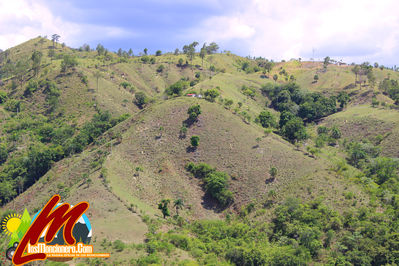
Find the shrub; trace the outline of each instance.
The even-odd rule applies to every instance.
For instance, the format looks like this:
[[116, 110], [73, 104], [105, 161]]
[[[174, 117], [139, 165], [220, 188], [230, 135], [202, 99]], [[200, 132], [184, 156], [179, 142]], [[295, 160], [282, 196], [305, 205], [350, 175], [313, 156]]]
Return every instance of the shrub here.
[[26, 87], [24, 92], [24, 96], [26, 97], [31, 96], [34, 92], [38, 90], [39, 86], [38, 82], [33, 80], [31, 80]]
[[187, 127], [183, 125], [180, 129], [180, 133], [179, 131], [180, 134], [180, 137], [185, 137], [187, 132]]
[[330, 129], [324, 126], [319, 126], [317, 129], [317, 131], [318, 135], [327, 134], [328, 134], [329, 130]]
[[233, 193], [228, 190], [228, 180], [230, 179], [229, 175], [223, 172], [216, 171], [216, 169], [205, 163], [193, 164], [195, 163], [190, 162], [185, 167], [187, 171], [191, 172], [194, 176], [198, 178], [202, 178], [204, 182], [204, 186], [206, 193], [207, 193], [217, 200], [222, 207], [226, 207], [234, 201]]
[[165, 67], [165, 66], [161, 64], [162, 65], [159, 65], [156, 71], [159, 73], [162, 73], [164, 71]]
[[7, 93], [4, 91], [0, 91], [0, 104], [5, 102], [7, 99]]
[[61, 63], [61, 72], [65, 72], [69, 70], [71, 68], [72, 68], [79, 64], [78, 63], [75, 57], [74, 57], [70, 55], [64, 55], [63, 60]]
[[211, 102], [214, 102], [215, 100], [220, 94], [218, 90], [219, 89], [213, 88], [215, 89], [209, 89], [204, 92], [205, 98], [207, 100]]
[[144, 64], [149, 62], [150, 59], [149, 58], [146, 54], [145, 56], [143, 56], [142, 55], [141, 60]]
[[149, 101], [149, 99], [144, 92], [137, 92], [135, 95], [135, 101], [136, 105], [140, 108], [143, 108], [145, 104], [146, 105]]
[[190, 140], [191, 145], [195, 148], [199, 146], [199, 140], [200, 140], [199, 136], [194, 135], [194, 136], [191, 137]]
[[272, 127], [276, 127], [277, 125], [276, 119], [273, 114], [268, 111], [262, 111], [259, 115], [258, 117], [259, 121], [262, 126], [262, 127], [267, 128]]
[[252, 98], [255, 96], [255, 89], [253, 88], [248, 87], [244, 85], [243, 85], [241, 89], [241, 92], [245, 95]]
[[5, 105], [5, 109], [12, 112], [16, 112], [20, 111], [21, 103], [20, 101], [13, 99], [11, 99], [7, 101]]
[[183, 90], [187, 89], [188, 85], [188, 82], [184, 80], [181, 80], [177, 82], [168, 87], [165, 91], [167, 95], [174, 96], [181, 96], [183, 91]]
[[113, 243], [113, 247], [116, 251], [120, 252], [124, 250], [125, 246], [125, 244], [120, 240], [115, 240]]
[[8, 150], [5, 144], [1, 144], [0, 147], [0, 165], [4, 163], [7, 160], [8, 156]]
[[341, 134], [342, 136], [340, 129], [338, 127], [334, 126], [333, 128], [332, 126], [331, 132], [331, 136], [333, 139], [337, 139], [341, 138]]
[[287, 122], [282, 128], [281, 131], [282, 135], [290, 141], [292, 142], [299, 141], [306, 139], [308, 137], [305, 126], [304, 126], [303, 122], [300, 118], [296, 117]]
[[215, 171], [215, 168], [214, 168], [209, 165], [205, 163], [193, 164], [195, 163], [189, 162], [185, 167], [185, 169], [191, 173], [197, 178], [204, 178], [209, 174]]
[[132, 87], [132, 85], [128, 82], [125, 81], [121, 82], [119, 86], [123, 87], [125, 89]]
[[201, 113], [201, 109], [200, 105], [193, 105], [189, 107], [187, 113], [189, 116], [188, 120], [192, 123], [196, 121], [197, 121], [198, 117]]

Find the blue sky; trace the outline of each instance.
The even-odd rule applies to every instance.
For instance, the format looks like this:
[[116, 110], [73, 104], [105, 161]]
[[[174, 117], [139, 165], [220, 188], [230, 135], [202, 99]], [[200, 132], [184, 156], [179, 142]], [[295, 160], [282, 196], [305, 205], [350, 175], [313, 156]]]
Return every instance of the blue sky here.
[[0, 49], [6, 49], [34, 37], [58, 33], [61, 37], [61, 41], [72, 47], [78, 47], [87, 42], [93, 47], [100, 43], [110, 50], [115, 51], [119, 48], [126, 49], [132, 48], [136, 55], [147, 47], [152, 54], [159, 49], [163, 51], [171, 51], [195, 40], [200, 43], [216, 41], [223, 50], [228, 50], [243, 56], [261, 56], [277, 60], [295, 58], [309, 59], [314, 56], [317, 60], [327, 56], [350, 63], [369, 61], [391, 66], [399, 62], [399, 17], [397, 13], [399, 3], [395, 0], [285, 0], [284, 2], [268, 0], [209, 0], [197, 1], [185, 0], [114, 1], [42, 0], [0, 0]]

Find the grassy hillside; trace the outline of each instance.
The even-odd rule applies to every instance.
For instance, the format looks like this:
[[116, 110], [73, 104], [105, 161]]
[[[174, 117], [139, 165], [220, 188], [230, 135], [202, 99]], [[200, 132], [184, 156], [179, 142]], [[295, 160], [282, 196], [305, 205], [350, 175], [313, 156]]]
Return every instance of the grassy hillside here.
[[362, 105], [354, 107], [348, 109], [343, 112], [335, 114], [327, 118], [325, 122], [327, 124], [339, 124], [344, 137], [350, 140], [355, 140], [360, 141], [363, 139], [367, 139], [375, 143], [380, 143], [382, 155], [399, 158], [399, 153], [397, 138], [398, 140], [398, 111], [382, 107], [378, 108], [374, 108], [370, 106]]
[[[26, 207], [31, 213], [40, 209], [52, 194], [60, 194], [63, 201], [73, 204], [85, 199], [91, 204], [87, 214], [92, 223], [95, 250], [113, 253], [106, 263], [117, 265], [146, 265], [152, 263], [168, 265], [230, 265], [283, 265], [282, 261], [292, 261], [292, 265], [327, 263], [338, 264], [346, 262], [359, 265], [396, 263], [398, 258], [386, 255], [395, 248], [396, 219], [387, 219], [396, 214], [398, 138], [395, 81], [399, 74], [392, 70], [363, 65], [356, 76], [353, 70], [356, 66], [296, 61], [274, 63], [261, 58], [244, 58], [228, 53], [208, 53], [203, 60], [197, 54], [192, 61], [184, 54], [121, 56], [111, 52], [72, 49], [39, 37], [0, 53], [0, 195], [3, 212], [10, 210], [21, 212]], [[220, 186], [232, 193], [232, 201], [223, 206], [209, 187], [214, 177], [226, 177]], [[196, 178], [186, 167], [191, 161], [195, 165], [205, 163], [210, 172]], [[370, 250], [368, 244], [353, 246], [348, 239], [358, 237], [360, 243], [374, 241], [381, 251]], [[169, 218], [164, 219], [158, 203], [169, 198]], [[383, 225], [384, 237], [376, 240], [368, 229]], [[188, 108], [199, 104], [201, 111], [195, 120], [189, 120]], [[199, 136], [199, 146], [194, 148], [189, 140], [193, 136]], [[35, 51], [42, 54], [36, 67], [32, 56]], [[182, 200], [184, 207], [179, 211], [174, 207], [175, 200]], [[180, 89], [173, 95], [168, 94], [170, 87]], [[184, 96], [188, 93], [200, 94], [201, 98]], [[82, 264], [97, 263], [89, 260], [76, 260]]]

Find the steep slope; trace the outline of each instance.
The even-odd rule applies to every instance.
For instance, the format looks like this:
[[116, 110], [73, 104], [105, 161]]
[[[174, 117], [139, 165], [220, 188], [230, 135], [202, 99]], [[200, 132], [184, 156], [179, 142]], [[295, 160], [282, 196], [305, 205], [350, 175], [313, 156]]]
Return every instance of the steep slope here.
[[399, 120], [398, 111], [383, 107], [375, 108], [368, 105], [361, 105], [359, 106], [351, 107], [344, 111], [333, 115], [325, 119], [325, 125], [338, 125], [341, 129], [344, 138], [351, 140], [355, 140], [359, 141], [367, 139], [374, 143], [378, 143], [382, 149], [382, 154], [386, 156], [399, 158], [399, 145], [398, 141], [399, 131]]
[[[109, 175], [110, 185], [116, 194], [130, 203], [136, 204], [134, 197], [154, 207], [162, 198], [183, 199], [191, 208], [190, 216], [198, 218], [213, 216], [211, 211], [215, 206], [206, 199], [200, 185], [200, 181], [192, 177], [184, 168], [188, 162], [204, 162], [231, 175], [230, 188], [234, 194], [235, 202], [234, 206], [238, 210], [253, 200], [257, 202], [262, 201], [269, 191], [273, 190], [282, 195], [294, 195], [305, 198], [310, 196], [315, 197], [323, 194], [330, 203], [339, 205], [342, 195], [337, 195], [337, 191], [347, 183], [343, 180], [337, 181], [337, 177], [328, 172], [329, 163], [321, 159], [316, 160], [295, 149], [292, 145], [273, 134], [265, 136], [261, 127], [244, 123], [240, 118], [218, 105], [206, 101], [188, 98], [171, 100], [149, 108], [135, 118], [135, 122], [123, 135], [122, 143], [114, 148], [104, 164]], [[185, 138], [178, 137], [182, 122], [187, 118], [188, 106], [199, 103], [203, 111], [198, 121], [189, 128]], [[195, 150], [191, 150], [189, 137], [197, 134], [200, 138], [200, 146]], [[275, 181], [269, 183], [270, 176], [269, 171], [272, 166], [278, 168], [278, 175]], [[305, 192], [305, 186], [315, 187], [320, 186], [311, 196]], [[326, 191], [321, 191], [324, 183], [328, 183], [330, 188]], [[142, 170], [136, 171], [137, 166]]]

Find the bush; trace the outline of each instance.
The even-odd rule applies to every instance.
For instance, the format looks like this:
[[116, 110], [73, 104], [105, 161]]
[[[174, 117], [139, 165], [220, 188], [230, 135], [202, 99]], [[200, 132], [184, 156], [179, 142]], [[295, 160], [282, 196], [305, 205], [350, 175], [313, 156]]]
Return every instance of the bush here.
[[0, 147], [0, 165], [4, 163], [7, 160], [8, 156], [8, 150], [5, 144], [1, 144]]
[[161, 259], [155, 254], [150, 254], [148, 255], [144, 255], [146, 256], [141, 257], [133, 262], [133, 260], [131, 264], [133, 265], [142, 266], [153, 265], [157, 265], [161, 263]]
[[324, 126], [319, 126], [317, 129], [317, 131], [318, 135], [327, 134], [328, 134], [329, 130], [330, 129]]
[[234, 200], [233, 193], [228, 190], [228, 180], [230, 179], [229, 175], [223, 172], [216, 171], [216, 169], [205, 163], [200, 163], [196, 165], [190, 161], [185, 167], [187, 171], [191, 172], [194, 176], [198, 178], [202, 178], [204, 182], [204, 186], [206, 193], [207, 193], [217, 200], [222, 207], [226, 207], [231, 204]]
[[149, 57], [145, 55], [146, 56], [143, 56], [142, 55], [141, 60], [144, 64], [149, 62], [150, 58]]
[[120, 252], [124, 250], [125, 246], [125, 244], [120, 240], [115, 240], [113, 243], [113, 247], [116, 251]]
[[190, 140], [191, 145], [195, 148], [199, 146], [199, 140], [200, 140], [199, 136], [194, 135], [194, 136], [191, 137]]
[[74, 57], [70, 55], [64, 55], [63, 60], [61, 63], [61, 72], [65, 72], [69, 70], [71, 68], [72, 68], [79, 64], [78, 63], [75, 57]]
[[337, 139], [341, 138], [341, 134], [342, 136], [340, 129], [338, 127], [334, 126], [333, 128], [332, 126], [331, 132], [331, 136], [332, 138], [337, 140]]
[[215, 89], [209, 89], [204, 92], [205, 98], [207, 100], [211, 102], [214, 102], [215, 100], [220, 94], [218, 90], [219, 89], [213, 88]]
[[215, 168], [214, 168], [209, 165], [205, 163], [193, 164], [195, 163], [189, 162], [185, 167], [185, 169], [191, 173], [197, 178], [204, 178], [209, 174], [215, 171]]
[[201, 109], [200, 105], [193, 105], [189, 107], [187, 113], [189, 116], [188, 120], [192, 123], [196, 121], [197, 121], [198, 117], [201, 113]]
[[287, 122], [282, 128], [281, 131], [282, 135], [290, 141], [292, 142], [304, 140], [308, 137], [307, 133], [302, 120], [300, 118], [296, 117]]
[[276, 119], [273, 114], [268, 111], [262, 111], [259, 115], [258, 117], [259, 121], [262, 126], [262, 127], [267, 128], [272, 127], [276, 127], [277, 125]]
[[7, 99], [7, 93], [4, 91], [0, 91], [0, 104], [5, 102]]
[[171, 243], [178, 248], [182, 249], [183, 250], [189, 250], [189, 239], [187, 236], [178, 234], [172, 234], [168, 236], [169, 242]]
[[156, 71], [159, 73], [162, 73], [164, 71], [165, 67], [165, 66], [161, 64], [162, 65], [159, 65]]
[[39, 86], [38, 82], [33, 80], [31, 80], [26, 87], [24, 92], [24, 96], [26, 97], [31, 96], [34, 92], [38, 90]]
[[5, 108], [7, 111], [16, 112], [20, 111], [21, 103], [20, 101], [13, 99], [11, 99], [7, 101], [5, 105]]
[[180, 137], [185, 137], [187, 132], [187, 127], [183, 125], [180, 129], [180, 133], [179, 131], [180, 134]]
[[135, 95], [135, 101], [136, 105], [140, 108], [143, 108], [145, 104], [146, 105], [149, 101], [149, 100], [145, 93], [143, 92], [137, 92]]
[[134, 87], [128, 82], [124, 81], [122, 82], [121, 82], [119, 86], [123, 87], [125, 89]]
[[241, 89], [241, 92], [245, 95], [252, 98], [255, 96], [255, 92], [256, 92], [254, 88], [246, 87], [248, 86], [243, 85]]
[[174, 96], [181, 96], [183, 91], [183, 90], [187, 89], [188, 85], [188, 82], [184, 80], [181, 80], [177, 82], [168, 87], [165, 91], [167, 95]]

